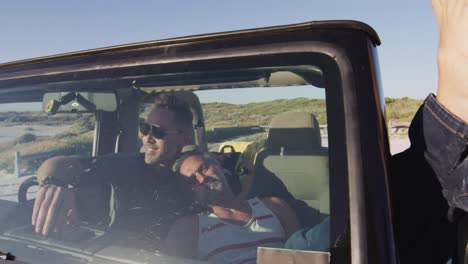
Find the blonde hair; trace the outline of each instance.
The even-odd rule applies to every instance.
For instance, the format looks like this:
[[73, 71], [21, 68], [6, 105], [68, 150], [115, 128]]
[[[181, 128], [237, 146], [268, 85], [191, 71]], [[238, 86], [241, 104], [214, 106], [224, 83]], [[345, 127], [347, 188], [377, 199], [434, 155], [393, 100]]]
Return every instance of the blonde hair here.
[[169, 93], [162, 93], [157, 95], [154, 100], [154, 105], [152, 111], [154, 111], [158, 109], [171, 110], [175, 113], [175, 118], [178, 123], [184, 126], [192, 126], [193, 119], [193, 115], [188, 104], [183, 100], [179, 99], [174, 92]]

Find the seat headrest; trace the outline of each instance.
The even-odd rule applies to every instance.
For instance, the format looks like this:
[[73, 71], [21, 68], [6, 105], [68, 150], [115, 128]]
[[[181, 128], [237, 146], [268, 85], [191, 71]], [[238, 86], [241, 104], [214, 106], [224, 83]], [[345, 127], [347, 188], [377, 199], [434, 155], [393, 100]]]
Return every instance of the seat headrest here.
[[285, 151], [313, 151], [321, 148], [321, 139], [320, 128], [316, 117], [312, 114], [304, 112], [288, 112], [276, 116], [272, 119], [267, 141], [265, 146], [267, 150], [276, 151], [280, 151], [283, 146]]

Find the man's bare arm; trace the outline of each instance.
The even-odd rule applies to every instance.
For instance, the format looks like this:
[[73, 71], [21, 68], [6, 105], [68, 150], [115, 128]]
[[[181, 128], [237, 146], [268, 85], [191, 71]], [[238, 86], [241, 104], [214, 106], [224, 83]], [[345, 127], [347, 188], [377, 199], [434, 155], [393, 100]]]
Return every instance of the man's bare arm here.
[[262, 199], [263, 203], [277, 216], [281, 223], [285, 231], [287, 238], [295, 232], [301, 228], [299, 221], [293, 209], [283, 200], [279, 198], [275, 197], [270, 197]]
[[[76, 217], [77, 213], [75, 201], [75, 193], [67, 189], [67, 185], [73, 183], [76, 178], [82, 173], [83, 168], [81, 160], [73, 157], [57, 156], [45, 161], [40, 167], [37, 172], [37, 179], [40, 185], [41, 185], [37, 193], [32, 216], [32, 223], [36, 233], [48, 236], [52, 232], [59, 232], [66, 223], [73, 221]], [[56, 183], [63, 186], [54, 185]], [[49, 182], [57, 182], [51, 184]]]
[[437, 100], [446, 108], [464, 122], [468, 124], [468, 33], [468, 0], [432, 0], [432, 4], [439, 28], [439, 36], [438, 63], [439, 70], [438, 81]]
[[197, 258], [198, 234], [198, 217], [195, 215], [180, 218], [173, 224], [169, 232], [165, 242], [165, 253], [169, 255], [175, 256], [179, 256], [189, 258]]

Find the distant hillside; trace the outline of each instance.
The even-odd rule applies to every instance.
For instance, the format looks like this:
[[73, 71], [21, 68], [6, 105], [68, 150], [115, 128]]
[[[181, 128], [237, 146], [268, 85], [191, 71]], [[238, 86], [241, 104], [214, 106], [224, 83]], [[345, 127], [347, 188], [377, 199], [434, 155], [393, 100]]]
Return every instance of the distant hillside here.
[[[54, 136], [42, 137], [33, 137], [31, 141], [18, 140], [26, 136], [19, 134], [15, 142], [7, 142], [0, 144], [0, 170], [7, 170], [10, 174], [13, 170], [13, 159], [15, 151], [20, 151], [22, 155], [47, 151], [53, 151], [58, 155], [87, 155], [91, 154], [94, 123], [94, 119], [91, 114], [68, 115], [62, 114], [48, 117], [45, 113], [19, 112], [0, 113], [0, 125], [5, 126], [44, 124], [66, 124], [70, 127], [63, 133]], [[238, 105], [223, 103], [213, 103], [203, 104], [204, 113], [207, 131], [207, 138], [209, 142], [219, 142], [233, 137], [233, 133], [237, 136], [244, 136], [251, 135], [251, 138], [244, 140], [252, 140], [260, 138], [248, 131], [235, 131], [231, 133], [216, 133], [211, 129], [221, 127], [268, 125], [272, 117], [280, 113], [294, 111], [304, 111], [314, 113], [321, 124], [326, 123], [325, 100], [299, 98]], [[386, 97], [387, 109], [387, 118], [396, 121], [410, 121], [422, 101], [407, 98], [395, 99]], [[31, 171], [35, 171], [43, 160], [38, 160], [23, 165]], [[149, 109], [139, 115], [145, 119]], [[27, 133], [33, 133], [34, 129], [30, 128]]]
[[4, 125], [7, 124], [11, 125], [15, 125], [19, 123], [24, 124], [30, 124], [39, 122], [44, 125], [53, 125], [68, 124], [78, 119], [82, 116], [88, 114], [69, 114], [61, 113], [51, 116], [44, 112], [30, 112], [28, 111], [24, 112], [20, 112], [10, 111], [8, 112], [0, 112], [0, 124]]
[[[280, 113], [295, 111], [304, 111], [312, 113], [317, 117], [319, 123], [326, 123], [325, 101], [321, 99], [315, 99], [297, 98], [295, 99], [284, 99], [265, 102], [242, 104], [214, 103], [203, 104], [204, 115], [206, 122], [206, 127], [209, 129], [216, 127], [227, 127], [235, 125], [243, 126], [258, 125], [268, 125], [272, 117]], [[43, 124], [69, 124], [82, 121], [84, 119], [93, 119], [87, 114], [81, 114], [77, 115], [71, 114], [59, 114], [51, 116], [41, 112], [5, 112], [0, 114], [0, 122], [5, 125], [8, 124], [13, 125], [19, 123], [33, 123], [40, 122]], [[386, 98], [387, 112], [387, 119], [398, 121], [410, 121], [423, 100], [416, 100], [405, 97], [403, 98]], [[145, 118], [149, 110], [149, 106], [140, 116]]]
[[[280, 113], [287, 112], [304, 111], [313, 113], [321, 124], [326, 123], [326, 118], [325, 101], [320, 99], [314, 99], [296, 98], [298, 99], [277, 100], [266, 102], [254, 103], [238, 105], [223, 103], [213, 103], [203, 104], [204, 114], [207, 129], [218, 127], [226, 127], [236, 125], [242, 126], [257, 125], [268, 125], [272, 117]], [[387, 120], [404, 121], [410, 121], [421, 104], [422, 100], [409, 99], [405, 97], [403, 98], [385, 98], [387, 109]]]
[[298, 111], [304, 111], [314, 113], [320, 123], [325, 123], [326, 118], [325, 105], [325, 101], [320, 99], [312, 99], [299, 98], [295, 99], [291, 99], [277, 100], [266, 102], [243, 104], [238, 105], [223, 103], [213, 103], [203, 104], [204, 115], [207, 129], [210, 129], [216, 127], [224, 127], [236, 125], [242, 126], [259, 125], [268, 125], [272, 117], [280, 113]]
[[411, 121], [414, 115], [420, 106], [423, 102], [423, 100], [412, 99], [407, 97], [399, 98], [390, 98], [386, 97], [385, 100], [386, 104], [386, 108], [387, 120], [406, 121]]

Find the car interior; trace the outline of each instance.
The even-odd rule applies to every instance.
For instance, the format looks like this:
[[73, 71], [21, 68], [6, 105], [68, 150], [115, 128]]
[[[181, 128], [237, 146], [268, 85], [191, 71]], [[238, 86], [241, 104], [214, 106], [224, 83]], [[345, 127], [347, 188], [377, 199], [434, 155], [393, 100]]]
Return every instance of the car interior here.
[[[76, 84], [72, 83], [62, 86], [54, 84], [39, 85], [27, 95], [31, 98], [43, 97], [49, 91], [60, 91], [63, 98], [73, 92], [75, 97], [70, 102], [78, 102], [82, 107], [83, 101], [79, 103], [77, 94], [98, 91], [101, 86], [116, 85], [114, 89], [103, 89], [109, 92], [114, 92], [118, 103], [115, 111], [95, 111], [94, 144], [88, 159], [114, 153], [113, 157], [142, 151], [142, 144], [138, 137], [138, 124], [158, 93], [174, 93], [189, 105], [193, 115], [193, 144], [215, 153], [225, 168], [231, 171], [229, 182], [231, 186], [237, 186], [234, 191], [246, 199], [257, 196], [265, 190], [275, 185], [270, 182], [278, 182], [286, 187], [293, 196], [318, 212], [313, 221], [301, 221], [305, 226], [312, 227], [331, 214], [329, 177], [328, 143], [323, 144], [324, 139], [321, 130], [327, 133], [326, 122], [319, 124], [315, 113], [299, 107], [283, 112], [272, 111], [265, 116], [261, 116], [262, 124], [252, 124], [257, 133], [211, 140], [213, 128], [207, 128], [207, 119], [216, 116], [216, 112], [206, 112], [199, 97], [205, 97], [204, 93], [214, 91], [225, 97], [229, 92], [250, 94], [254, 88], [266, 94], [280, 89], [287, 98], [276, 103], [288, 102], [288, 95], [297, 88], [311, 93], [320, 89], [323, 99], [325, 94], [318, 67], [300, 65], [296, 67], [265, 67], [242, 70], [198, 72], [171, 74], [133, 78], [131, 87], [126, 86], [130, 80], [125, 79], [109, 84], [109, 80], [93, 80]], [[96, 241], [106, 233], [104, 228], [88, 227], [92, 234], [85, 236], [83, 241], [65, 242], [58, 240], [57, 244], [70, 247], [85, 241]], [[27, 190], [38, 182], [30, 178], [21, 184], [18, 200], [30, 207], [33, 201], [26, 198]], [[16, 229], [8, 234], [18, 237], [27, 237], [38, 243], [45, 243], [41, 239], [29, 233], [31, 229]], [[61, 107], [49, 104], [50, 97], [44, 97], [43, 110], [51, 112], [60, 112]], [[242, 149], [236, 149], [233, 144], [219, 148], [220, 144], [230, 140], [248, 142]], [[93, 108], [89, 106], [81, 110], [76, 107], [62, 111], [72, 114], [82, 111], [89, 112]], [[87, 193], [90, 204], [97, 200], [96, 196]], [[232, 123], [230, 129], [241, 130], [238, 124]], [[21, 97], [21, 93], [11, 96], [10, 101]], [[243, 162], [254, 165], [246, 170]], [[337, 235], [342, 234], [342, 229], [331, 239], [333, 244]], [[114, 161], [110, 160], [110, 167], [116, 167], [111, 162], [118, 163], [118, 158]], [[92, 101], [88, 95], [82, 95], [88, 101]], [[116, 173], [115, 168], [106, 173]], [[110, 191], [99, 189], [103, 194]], [[328, 243], [327, 250], [334, 246]], [[250, 149], [251, 153], [244, 153], [246, 149]], [[81, 85], [87, 88], [77, 89]], [[82, 244], [82, 251], [87, 248]], [[106, 209], [100, 211], [107, 213]], [[308, 81], [318, 86], [311, 85]]]
[[282, 181], [293, 196], [305, 202], [311, 207], [316, 209], [325, 214], [329, 214], [328, 157], [327, 148], [321, 145], [320, 129], [317, 120], [313, 114], [304, 112], [291, 112], [278, 115], [273, 117], [264, 146], [260, 151], [255, 154], [254, 167], [254, 173], [250, 174], [248, 178], [244, 179], [243, 192], [248, 193], [247, 197], [255, 196], [258, 192], [256, 189], [267, 183], [261, 177], [272, 173]]

